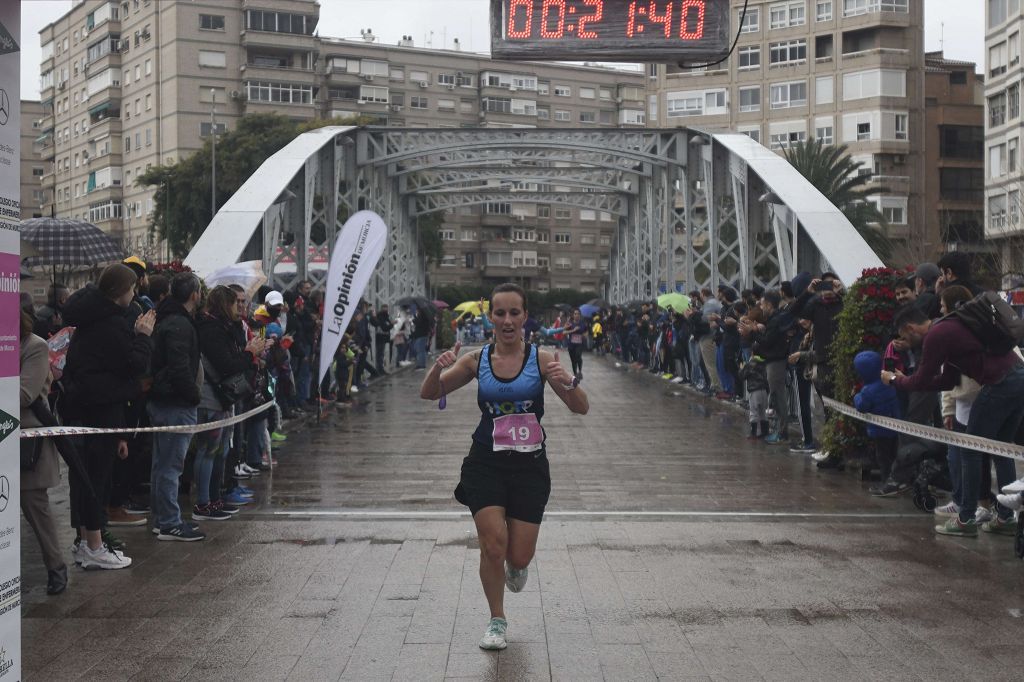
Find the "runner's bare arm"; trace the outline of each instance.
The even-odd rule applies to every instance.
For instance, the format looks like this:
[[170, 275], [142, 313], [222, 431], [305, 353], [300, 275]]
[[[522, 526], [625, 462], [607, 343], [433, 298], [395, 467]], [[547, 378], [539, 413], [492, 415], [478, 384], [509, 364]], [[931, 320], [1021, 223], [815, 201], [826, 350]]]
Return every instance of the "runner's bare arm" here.
[[544, 378], [552, 388], [556, 394], [573, 413], [584, 415], [589, 411], [589, 402], [588, 397], [582, 387], [578, 385], [574, 388], [567, 388], [572, 382], [574, 377], [560, 364], [557, 351], [553, 353], [543, 350], [539, 350], [538, 363], [542, 369]]
[[457, 343], [454, 348], [442, 354], [427, 373], [421, 386], [420, 397], [427, 400], [438, 400], [443, 395], [450, 394], [472, 381], [476, 374], [480, 350], [461, 357], [457, 356], [461, 348], [461, 343]]

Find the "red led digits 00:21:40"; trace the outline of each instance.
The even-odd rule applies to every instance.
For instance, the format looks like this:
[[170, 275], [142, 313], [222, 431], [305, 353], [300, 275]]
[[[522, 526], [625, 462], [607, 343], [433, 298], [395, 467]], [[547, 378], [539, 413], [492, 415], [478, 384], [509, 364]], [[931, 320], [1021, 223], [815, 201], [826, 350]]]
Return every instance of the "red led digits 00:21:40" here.
[[[537, 13], [537, 0], [509, 0], [506, 38], [510, 40], [533, 40], [538, 33], [541, 39], [560, 39], [574, 33], [576, 38], [591, 40], [599, 38], [596, 29], [606, 17], [604, 0], [542, 0]], [[706, 13], [706, 0], [670, 0], [664, 3], [654, 0], [632, 0], [628, 6], [628, 19], [625, 23], [623, 37], [629, 39], [638, 38], [647, 29], [662, 25], [654, 31], [663, 33], [665, 40], [676, 38], [685, 41], [701, 40], [704, 36]], [[672, 29], [678, 17], [678, 33]], [[605, 33], [604, 38], [616, 37]]]

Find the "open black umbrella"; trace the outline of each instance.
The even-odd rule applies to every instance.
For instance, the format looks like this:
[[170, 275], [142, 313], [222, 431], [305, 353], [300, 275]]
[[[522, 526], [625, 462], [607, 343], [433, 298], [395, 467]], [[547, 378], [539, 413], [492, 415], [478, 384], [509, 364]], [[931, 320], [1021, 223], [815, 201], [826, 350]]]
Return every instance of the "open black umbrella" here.
[[397, 300], [396, 305], [400, 307], [405, 306], [415, 306], [419, 308], [425, 308], [431, 312], [436, 311], [436, 307], [432, 301], [422, 296], [408, 296]]
[[29, 267], [44, 266], [82, 266], [93, 267], [101, 264], [119, 261], [123, 258], [123, 250], [120, 243], [94, 225], [83, 221], [52, 218], [33, 218], [21, 222], [21, 238], [41, 253], [25, 259], [24, 264]]

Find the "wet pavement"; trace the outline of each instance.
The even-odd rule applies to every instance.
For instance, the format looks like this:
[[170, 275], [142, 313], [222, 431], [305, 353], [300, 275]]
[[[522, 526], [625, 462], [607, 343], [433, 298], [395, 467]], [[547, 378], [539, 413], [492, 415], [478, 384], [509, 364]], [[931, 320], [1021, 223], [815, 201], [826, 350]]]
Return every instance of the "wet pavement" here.
[[[476, 648], [489, 615], [477, 575], [478, 553], [472, 521], [451, 496], [478, 412], [472, 386], [450, 397], [445, 412], [417, 397], [422, 373], [403, 370], [359, 393], [355, 407], [334, 411], [326, 422], [294, 432], [277, 452], [278, 468], [252, 482], [260, 503], [228, 522], [204, 523], [205, 543], [158, 543], [145, 528], [117, 529], [135, 563], [125, 571], [87, 573], [73, 568], [67, 593], [47, 598], [44, 572], [32, 532], [23, 524], [23, 679], [258, 680], [625, 679], [1008, 679], [1020, 677], [1024, 566], [1013, 556], [1011, 538], [937, 539], [931, 516], [915, 510], [909, 498], [874, 499], [855, 473], [819, 472], [808, 457], [747, 440], [745, 411], [589, 355], [584, 369], [592, 410], [586, 417], [571, 415], [549, 392], [545, 419], [553, 483], [551, 498], [527, 586], [521, 594], [506, 594], [509, 647], [499, 654]], [[64, 490], [53, 498], [59, 519], [67, 518]], [[72, 530], [61, 529], [70, 548]]]

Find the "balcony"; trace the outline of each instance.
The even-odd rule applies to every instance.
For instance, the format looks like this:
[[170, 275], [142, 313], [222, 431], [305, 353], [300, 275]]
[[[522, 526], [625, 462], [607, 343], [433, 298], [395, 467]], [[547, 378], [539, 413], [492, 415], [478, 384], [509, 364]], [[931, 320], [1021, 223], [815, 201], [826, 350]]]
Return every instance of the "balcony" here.
[[119, 136], [122, 131], [122, 120], [118, 117], [111, 116], [99, 119], [95, 122], [90, 124], [87, 136], [87, 141], [92, 141], [107, 136]]
[[122, 64], [121, 53], [116, 51], [110, 51], [90, 62], [85, 65], [85, 74], [87, 78], [91, 74], [98, 74], [109, 68], [120, 69]]
[[284, 82], [306, 85], [317, 85], [317, 75], [314, 70], [295, 67], [284, 67], [253, 64], [244, 64], [239, 67], [241, 78], [261, 81]]
[[242, 47], [261, 47], [284, 48], [299, 51], [309, 51], [316, 52], [316, 37], [309, 35], [261, 31], [247, 29], [240, 32]]
[[252, 9], [259, 10], [266, 10], [272, 7], [274, 11], [319, 16], [321, 3], [317, 0], [276, 0], [272, 3], [269, 3], [265, 0], [242, 0], [242, 10]]
[[40, 183], [43, 190], [53, 190], [55, 186], [56, 180], [55, 173], [51, 171], [52, 172], [47, 173], [40, 177]]
[[317, 105], [315, 100], [309, 104], [301, 104], [248, 100], [245, 103], [245, 114], [273, 113], [293, 119], [312, 119], [317, 117]]
[[867, 68], [875, 66], [886, 67], [908, 67], [910, 63], [909, 58], [910, 50], [902, 48], [894, 48], [881, 47], [843, 53], [842, 58], [844, 65]]
[[541, 269], [537, 266], [518, 266], [496, 265], [485, 265], [483, 267], [483, 274], [485, 277], [506, 278], [513, 281], [523, 278], [530, 278], [537, 277]]

